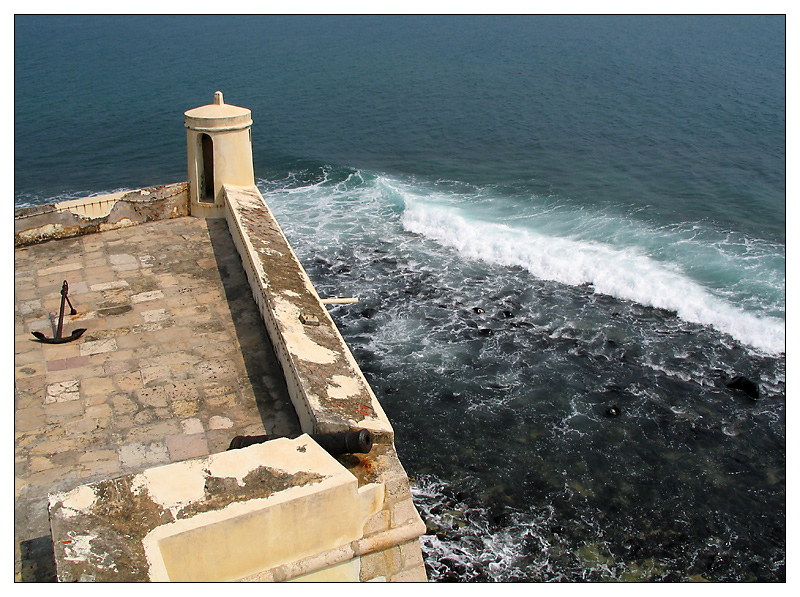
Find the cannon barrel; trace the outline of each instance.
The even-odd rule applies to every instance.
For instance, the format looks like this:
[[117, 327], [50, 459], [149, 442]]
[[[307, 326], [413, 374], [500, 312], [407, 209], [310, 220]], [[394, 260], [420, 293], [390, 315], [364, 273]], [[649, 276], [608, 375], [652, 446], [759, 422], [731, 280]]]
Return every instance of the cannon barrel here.
[[367, 453], [371, 450], [373, 443], [373, 438], [371, 432], [365, 429], [360, 429], [362, 430], [334, 433], [310, 435], [320, 446], [334, 456], [343, 454], [360, 453]]
[[[373, 436], [369, 430], [361, 429], [362, 430], [321, 434], [311, 434], [312, 439], [333, 456], [355, 453], [367, 453], [371, 450], [373, 443]], [[258, 435], [256, 436], [237, 436], [232, 439], [228, 450], [237, 449], [283, 437], [279, 435]]]

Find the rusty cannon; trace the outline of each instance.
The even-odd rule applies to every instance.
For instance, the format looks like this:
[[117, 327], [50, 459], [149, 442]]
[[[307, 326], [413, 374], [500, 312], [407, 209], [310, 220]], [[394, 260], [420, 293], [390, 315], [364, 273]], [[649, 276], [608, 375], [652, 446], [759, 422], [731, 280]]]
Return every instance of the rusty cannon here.
[[[334, 456], [356, 453], [369, 453], [373, 444], [373, 434], [368, 430], [362, 429], [353, 431], [321, 434], [310, 434], [311, 438], [330, 454]], [[232, 439], [228, 450], [238, 449], [279, 438], [285, 437], [280, 435], [259, 435], [255, 436], [237, 436]]]

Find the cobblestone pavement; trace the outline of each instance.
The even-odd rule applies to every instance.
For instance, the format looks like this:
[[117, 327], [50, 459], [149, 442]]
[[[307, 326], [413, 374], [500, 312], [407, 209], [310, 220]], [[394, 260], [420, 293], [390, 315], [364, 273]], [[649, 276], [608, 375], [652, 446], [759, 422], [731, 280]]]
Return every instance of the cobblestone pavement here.
[[[185, 217], [15, 249], [15, 480], [15, 581], [56, 580], [47, 509], [47, 493], [172, 462], [224, 451], [234, 436], [270, 433], [293, 436], [302, 432], [225, 221]], [[69, 283], [69, 298], [79, 314], [65, 317], [64, 337], [77, 328], [88, 329], [79, 340], [63, 344], [40, 344], [30, 332], [37, 331], [54, 336], [64, 279]]]

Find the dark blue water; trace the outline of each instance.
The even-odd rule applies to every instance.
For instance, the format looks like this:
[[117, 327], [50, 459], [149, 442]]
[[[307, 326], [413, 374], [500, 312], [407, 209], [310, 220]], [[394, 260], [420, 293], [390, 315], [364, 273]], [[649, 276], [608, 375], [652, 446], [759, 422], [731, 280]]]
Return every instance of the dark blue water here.
[[[252, 109], [255, 171], [261, 188], [322, 295], [361, 297], [360, 304], [330, 309], [397, 429], [397, 444], [430, 531], [422, 540], [431, 579], [438, 580], [687, 580], [785, 580], [785, 121], [785, 19], [781, 17], [70, 17], [15, 17], [15, 206], [20, 206], [186, 179], [183, 111], [209, 102], [218, 88], [229, 102]], [[758, 385], [758, 399], [727, 385], [738, 374]]]

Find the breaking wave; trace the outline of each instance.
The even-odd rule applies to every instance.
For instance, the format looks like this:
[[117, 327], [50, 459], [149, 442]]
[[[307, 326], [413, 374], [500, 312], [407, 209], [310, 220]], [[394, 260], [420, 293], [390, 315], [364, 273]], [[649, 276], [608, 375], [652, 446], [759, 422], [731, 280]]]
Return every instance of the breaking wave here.
[[[780, 267], [767, 270], [758, 267], [763, 260], [782, 261], [781, 257], [749, 241], [749, 251], [736, 255], [731, 248], [692, 239], [682, 230], [657, 231], [640, 228], [631, 233], [631, 222], [598, 214], [570, 213], [563, 209], [542, 213], [541, 222], [535, 222], [535, 214], [509, 223], [486, 217], [485, 210], [459, 206], [447, 197], [424, 197], [384, 181], [384, 185], [401, 194], [405, 207], [402, 217], [403, 228], [455, 250], [466, 259], [481, 260], [489, 264], [523, 268], [538, 278], [574, 286], [591, 285], [597, 292], [652, 307], [674, 312], [685, 321], [711, 326], [745, 344], [770, 354], [785, 352], [785, 325], [782, 300], [785, 282], [780, 276]], [[707, 271], [715, 265], [730, 268], [740, 275], [732, 280], [728, 270]], [[752, 296], [753, 285], [762, 280], [760, 290], [766, 298]], [[736, 304], [753, 304], [759, 311], [742, 308]], [[685, 257], [689, 263], [670, 261], [670, 257]], [[687, 245], [678, 251], [671, 243]], [[598, 218], [590, 229], [587, 219]], [[694, 269], [699, 280], [688, 273]], [[619, 245], [620, 240], [634, 242]], [[710, 288], [704, 282], [719, 285]], [[606, 234], [605, 241], [597, 237]]]

